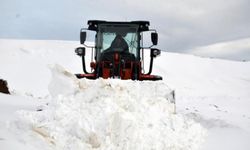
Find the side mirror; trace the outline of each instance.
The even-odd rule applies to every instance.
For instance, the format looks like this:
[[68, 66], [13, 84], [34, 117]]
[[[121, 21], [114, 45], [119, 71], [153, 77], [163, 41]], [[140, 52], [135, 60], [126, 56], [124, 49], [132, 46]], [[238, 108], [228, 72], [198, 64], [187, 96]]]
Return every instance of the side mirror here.
[[156, 57], [161, 54], [161, 50], [154, 48], [152, 48], [151, 51], [151, 55], [149, 56], [153, 57]]
[[81, 30], [80, 35], [80, 43], [83, 44], [84, 44], [84, 43], [86, 39], [86, 32], [82, 32]]
[[75, 49], [75, 53], [79, 56], [85, 56], [85, 47], [79, 47]]
[[151, 40], [153, 44], [153, 45], [157, 45], [158, 43], [158, 34], [154, 32], [152, 33], [151, 34]]

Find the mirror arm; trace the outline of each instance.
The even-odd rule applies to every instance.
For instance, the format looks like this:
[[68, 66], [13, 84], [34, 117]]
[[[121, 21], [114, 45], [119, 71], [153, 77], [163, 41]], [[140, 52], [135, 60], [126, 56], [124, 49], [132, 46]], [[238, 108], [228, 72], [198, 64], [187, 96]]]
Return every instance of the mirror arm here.
[[92, 48], [93, 49], [97, 47], [95, 46], [89, 46], [85, 44], [81, 44], [88, 48]]
[[153, 47], [155, 45], [151, 45], [149, 48], [149, 49]]
[[158, 54], [159, 56], [161, 51], [158, 49], [154, 49], [154, 48], [150, 50], [150, 60], [149, 73], [148, 71], [147, 75], [150, 75], [152, 71], [153, 67], [153, 62], [154, 58], [158, 56]]
[[148, 47], [140, 47], [140, 49], [150, 49], [155, 45], [152, 45]]
[[150, 63], [149, 72], [146, 74], [149, 75], [152, 73], [153, 65], [153, 57], [150, 58]]
[[147, 31], [152, 31], [156, 33], [157, 33], [156, 29], [150, 29]]
[[80, 56], [82, 57], [82, 61], [83, 71], [85, 74], [89, 74], [91, 73], [87, 72], [85, 64], [85, 56]]

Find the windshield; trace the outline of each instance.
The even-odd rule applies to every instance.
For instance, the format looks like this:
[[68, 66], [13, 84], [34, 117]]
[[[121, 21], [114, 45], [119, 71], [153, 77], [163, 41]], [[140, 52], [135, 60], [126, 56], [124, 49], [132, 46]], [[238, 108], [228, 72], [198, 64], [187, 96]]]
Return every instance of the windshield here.
[[[97, 34], [98, 37], [96, 42], [97, 44], [97, 49], [98, 49], [100, 53], [99, 54], [106, 51], [125, 51], [135, 55], [136, 58], [138, 54], [137, 51], [139, 42], [138, 41], [138, 26], [136, 25], [121, 25], [117, 24], [119, 25], [100, 25], [99, 31]], [[122, 45], [121, 44], [123, 45], [119, 47], [118, 45]]]

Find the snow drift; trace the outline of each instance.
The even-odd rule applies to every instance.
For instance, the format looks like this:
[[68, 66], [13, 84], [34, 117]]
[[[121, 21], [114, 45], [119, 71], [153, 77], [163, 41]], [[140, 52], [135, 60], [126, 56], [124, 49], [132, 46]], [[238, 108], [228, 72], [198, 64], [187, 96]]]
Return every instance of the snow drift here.
[[20, 111], [23, 120], [31, 129], [50, 143], [52, 147], [63, 150], [94, 149], [105, 150], [109, 149], [118, 150], [130, 150], [173, 149], [177, 150], [184, 149], [188, 149], [193, 150], [198, 149], [206, 134], [206, 130], [199, 124], [181, 115], [172, 112], [172, 105], [168, 100], [171, 91], [164, 82], [159, 82], [122, 81], [118, 80], [105, 80], [101, 79], [95, 80], [79, 80], [73, 75], [57, 65], [52, 68], [52, 80], [49, 86], [49, 90], [53, 100], [43, 111]]

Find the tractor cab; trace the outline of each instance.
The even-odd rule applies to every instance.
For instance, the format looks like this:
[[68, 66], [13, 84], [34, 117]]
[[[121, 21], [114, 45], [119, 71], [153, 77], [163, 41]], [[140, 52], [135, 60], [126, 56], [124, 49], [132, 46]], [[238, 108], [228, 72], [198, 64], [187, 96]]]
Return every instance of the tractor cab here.
[[[87, 29], [81, 29], [80, 38], [81, 43], [84, 47], [80, 47], [75, 50], [76, 54], [82, 57], [83, 68], [84, 74], [76, 74], [77, 78], [81, 78], [96, 79], [100, 77], [105, 78], [103, 79], [110, 78], [130, 79], [135, 80], [162, 80], [162, 77], [155, 75], [151, 75], [153, 64], [153, 58], [160, 54], [160, 50], [154, 48], [150, 48], [154, 45], [157, 45], [158, 36], [155, 30], [150, 30], [148, 21], [117, 22], [111, 22], [96, 20], [89, 20]], [[149, 73], [144, 73], [142, 66], [144, 59], [143, 53], [144, 49], [151, 49]], [[87, 72], [85, 65], [85, 48], [91, 48], [94, 55], [90, 65], [92, 72]], [[151, 31], [151, 39], [153, 44], [151, 47], [145, 48], [142, 45], [143, 36], [142, 33], [147, 31]], [[91, 47], [85, 44], [86, 37], [87, 33], [85, 30], [95, 31], [95, 46]]]

